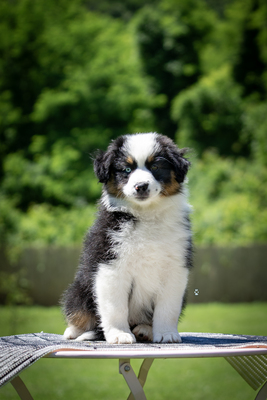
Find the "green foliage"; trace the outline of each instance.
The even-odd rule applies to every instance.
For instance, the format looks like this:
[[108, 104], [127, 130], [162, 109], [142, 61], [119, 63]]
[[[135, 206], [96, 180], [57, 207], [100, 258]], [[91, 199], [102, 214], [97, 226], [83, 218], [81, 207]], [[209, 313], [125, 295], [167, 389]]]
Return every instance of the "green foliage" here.
[[243, 135], [248, 138], [248, 139], [251, 144], [251, 149], [254, 159], [258, 160], [261, 165], [267, 166], [267, 106], [267, 102], [258, 102], [254, 103], [248, 103], [246, 112], [243, 117], [244, 119]]
[[113, 1], [53, 0], [16, 0], [0, 2], [0, 238], [2, 244], [16, 248], [30, 244], [40, 245], [53, 244], [67, 245], [80, 242], [84, 231], [92, 222], [95, 209], [92, 205], [100, 195], [101, 188], [93, 174], [91, 156], [97, 148], [105, 148], [109, 142], [120, 134], [155, 130], [174, 138], [180, 147], [192, 147], [196, 155], [190, 176], [191, 201], [195, 210], [193, 217], [196, 240], [200, 243], [244, 243], [267, 240], [265, 211], [267, 196], [263, 183], [266, 179], [267, 157], [267, 6], [264, 0], [200, 1], [157, 0], [144, 3], [140, 0]]
[[191, 147], [200, 155], [209, 148], [216, 148], [220, 155], [244, 155], [248, 154], [248, 146], [241, 134], [242, 132], [242, 103], [239, 89], [229, 77], [228, 68], [223, 68], [201, 79], [197, 84], [193, 85], [179, 94], [175, 99], [173, 103], [172, 113], [173, 119], [178, 122], [179, 129], [177, 133], [177, 141], [182, 146], [187, 146]]
[[250, 164], [244, 159], [240, 158], [236, 160], [229, 159], [219, 159], [216, 154], [209, 152], [204, 154], [203, 159], [195, 162], [190, 173], [189, 183], [191, 196], [191, 202], [193, 205], [192, 219], [196, 242], [200, 244], [235, 245], [244, 245], [253, 242], [265, 242], [267, 238], [267, 212], [266, 208], [267, 186], [262, 183], [267, 181], [267, 169], [255, 162]]
[[265, 2], [260, 0], [248, 0], [245, 2], [238, 0], [229, 9], [229, 17], [232, 22], [236, 24], [236, 33], [239, 38], [239, 44], [236, 49], [237, 50], [235, 60], [233, 64], [233, 73], [234, 79], [243, 87], [243, 96], [255, 96], [260, 99], [265, 99], [267, 86], [263, 84], [264, 76], [266, 73], [267, 57], [266, 59], [267, 44], [265, 40], [267, 32], [265, 21], [267, 17], [267, 7]]
[[0, 240], [2, 246], [12, 245], [13, 243], [14, 236], [16, 236], [18, 228], [18, 224], [20, 219], [20, 212], [16, 209], [13, 201], [9, 198], [5, 196], [0, 193]]
[[13, 271], [12, 273], [8, 272], [0, 271], [0, 292], [1, 296], [4, 300], [1, 302], [8, 306], [21, 305], [31, 305], [31, 299], [28, 295], [28, 282], [23, 276], [23, 271]]
[[135, 23], [137, 40], [139, 45], [139, 49], [145, 73], [151, 77], [151, 86], [154, 93], [164, 95], [166, 100], [162, 106], [154, 111], [157, 126], [160, 132], [167, 132], [170, 137], [174, 138], [175, 134], [176, 128], [170, 117], [170, 110], [171, 102], [176, 95], [182, 90], [196, 82], [200, 75], [200, 53], [211, 30], [215, 22], [215, 17], [212, 11], [208, 9], [204, 1], [198, 1], [192, 0], [185, 2], [174, 0], [162, 0], [157, 7], [144, 7], [137, 16]]
[[92, 170], [92, 166], [88, 159], [88, 166], [78, 174], [81, 155], [77, 149], [68, 144], [63, 140], [59, 140], [52, 144], [49, 151], [46, 152], [43, 145], [45, 141], [45, 137], [41, 136], [34, 136], [29, 151], [34, 151], [34, 159], [26, 159], [21, 152], [11, 153], [6, 157], [4, 164], [5, 178], [2, 184], [3, 191], [11, 197], [21, 208], [25, 210], [33, 203], [49, 202], [50, 204], [67, 206], [83, 204], [87, 204], [88, 200], [94, 196], [99, 195], [99, 187], [93, 174]]
[[141, 75], [133, 38], [129, 30], [121, 22], [86, 11], [79, 2], [67, 2], [64, 11], [62, 2], [33, 1], [23, 0], [2, 8], [0, 28], [3, 35], [8, 37], [0, 46], [2, 79], [0, 79], [4, 115], [0, 121], [1, 150], [3, 155], [2, 168], [2, 191], [11, 198], [15, 197], [17, 206], [25, 210], [33, 203], [47, 202], [56, 205], [74, 206], [81, 199], [86, 203], [95, 199], [99, 192], [94, 190], [95, 181], [88, 169], [89, 163], [89, 154], [98, 147], [105, 147], [112, 137], [133, 130], [146, 130], [153, 127], [153, 119], [150, 110], [152, 104], [156, 104], [158, 100], [149, 94], [145, 80]]
[[[119, 18], [128, 21], [133, 17], [138, 10], [144, 6], [143, 0], [126, 0], [122, 1], [112, 0], [102, 0], [97, 2], [94, 0], [86, 0], [86, 5], [90, 10], [100, 12], [104, 14], [107, 14], [115, 18]], [[146, 0], [146, 4], [150, 4], [155, 6], [160, 0]]]
[[77, 207], [67, 210], [62, 207], [52, 207], [47, 204], [42, 204], [40, 205], [34, 205], [29, 209], [27, 214], [22, 214], [19, 226], [19, 232], [17, 236], [17, 245], [21, 247], [29, 245], [42, 246], [45, 242], [45, 244], [61, 246], [67, 246], [71, 243], [81, 245], [83, 237], [89, 226], [91, 226], [95, 218], [96, 208], [92, 205]]

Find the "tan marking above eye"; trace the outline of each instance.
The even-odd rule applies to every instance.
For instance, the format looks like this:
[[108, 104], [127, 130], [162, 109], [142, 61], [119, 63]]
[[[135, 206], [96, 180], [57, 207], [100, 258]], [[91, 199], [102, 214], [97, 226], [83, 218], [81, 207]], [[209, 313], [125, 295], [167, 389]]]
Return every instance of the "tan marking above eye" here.
[[155, 159], [156, 158], [152, 155], [151, 155], [147, 158], [147, 162], [149, 163], [153, 163], [153, 162]]
[[134, 164], [134, 159], [130, 156], [128, 156], [126, 160], [127, 163], [130, 164]]

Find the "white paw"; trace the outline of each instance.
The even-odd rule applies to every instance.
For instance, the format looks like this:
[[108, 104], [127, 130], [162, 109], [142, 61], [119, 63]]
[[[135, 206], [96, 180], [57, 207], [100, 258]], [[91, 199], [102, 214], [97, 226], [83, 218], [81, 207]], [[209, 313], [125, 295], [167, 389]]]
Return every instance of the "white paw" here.
[[116, 329], [112, 329], [107, 333], [105, 334], [106, 340], [108, 343], [113, 344], [131, 344], [136, 342], [135, 336], [131, 333], [128, 333], [121, 330]]
[[132, 331], [138, 341], [148, 341], [152, 342], [153, 341], [153, 337], [152, 326], [144, 324], [141, 324], [137, 326]]
[[72, 325], [67, 328], [66, 329], [64, 333], [64, 338], [68, 340], [73, 339], [75, 339], [83, 333], [84, 332], [80, 329]]
[[176, 331], [172, 332], [158, 332], [154, 333], [153, 337], [153, 341], [157, 343], [181, 343], [182, 341], [180, 336], [178, 332]]
[[95, 339], [96, 336], [94, 331], [86, 331], [75, 339], [77, 341], [96, 340]]

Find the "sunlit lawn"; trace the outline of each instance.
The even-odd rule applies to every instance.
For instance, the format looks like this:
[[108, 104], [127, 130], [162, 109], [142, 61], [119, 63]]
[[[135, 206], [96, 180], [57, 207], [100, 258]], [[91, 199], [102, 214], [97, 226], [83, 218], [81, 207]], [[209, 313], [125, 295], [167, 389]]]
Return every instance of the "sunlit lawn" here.
[[[181, 359], [155, 360], [149, 374], [145, 389], [148, 400], [176, 399], [191, 400], [247, 400], [255, 398], [255, 393], [230, 366], [223, 358], [210, 358], [208, 359]], [[111, 400], [127, 398], [129, 390], [123, 378], [118, 372], [118, 360], [85, 360], [41, 359], [21, 374], [35, 400], [53, 399], [76, 400], [100, 399]], [[247, 304], [200, 304], [188, 305], [184, 318], [180, 323], [180, 332], [210, 332], [257, 335], [267, 335], [267, 303], [251, 303]], [[10, 308], [1, 307], [0, 312], [0, 336], [43, 331], [62, 334], [65, 325], [59, 308], [28, 307]], [[0, 399], [19, 399], [12, 386], [9, 384], [0, 389]], [[132, 360], [132, 366], [137, 370], [142, 360]]]

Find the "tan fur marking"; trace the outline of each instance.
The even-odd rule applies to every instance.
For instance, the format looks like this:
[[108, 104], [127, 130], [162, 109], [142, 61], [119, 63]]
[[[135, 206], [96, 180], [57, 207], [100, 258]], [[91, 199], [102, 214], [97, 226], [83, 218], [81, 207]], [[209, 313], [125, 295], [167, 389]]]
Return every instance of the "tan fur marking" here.
[[147, 160], [150, 164], [151, 163], [154, 161], [155, 157], [152, 155], [150, 155]]
[[116, 197], [123, 197], [123, 193], [122, 189], [116, 186], [115, 183], [113, 176], [108, 182], [106, 186], [107, 186], [107, 189], [108, 193]]
[[132, 164], [134, 163], [134, 161], [132, 157], [130, 156], [128, 156], [126, 160], [127, 163]]
[[167, 184], [165, 184], [161, 193], [164, 196], [169, 196], [174, 195], [178, 193], [180, 189], [180, 184], [176, 181], [174, 172], [172, 170], [171, 175], [171, 182]]
[[95, 317], [88, 313], [81, 311], [79, 311], [74, 314], [72, 314], [69, 316], [68, 317], [68, 322], [76, 327], [81, 329], [82, 330], [87, 330], [89, 325], [91, 328], [92, 329], [95, 323]]

